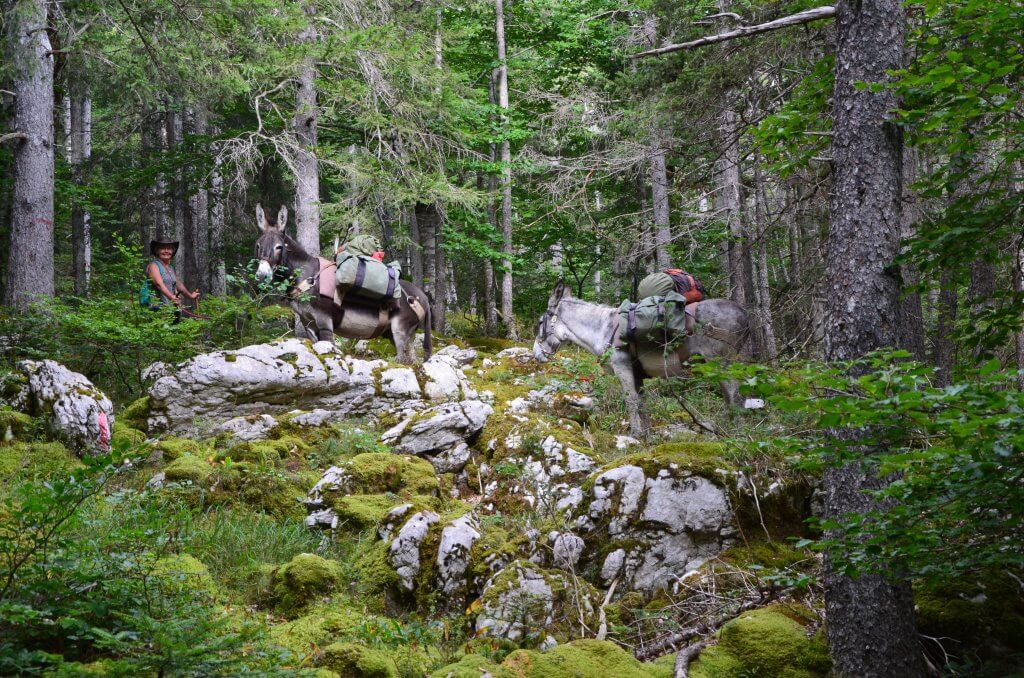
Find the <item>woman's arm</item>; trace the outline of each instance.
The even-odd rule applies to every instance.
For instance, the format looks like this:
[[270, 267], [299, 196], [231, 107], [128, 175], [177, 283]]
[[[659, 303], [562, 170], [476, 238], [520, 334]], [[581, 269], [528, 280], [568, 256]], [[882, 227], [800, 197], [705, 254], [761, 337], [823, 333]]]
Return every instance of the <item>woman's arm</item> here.
[[194, 293], [188, 290], [180, 280], [176, 280], [176, 289], [191, 299], [196, 299], [199, 295], [198, 290]]
[[147, 267], [147, 272], [152, 283], [157, 290], [164, 296], [173, 303], [180, 303], [180, 301], [165, 285], [159, 272], [157, 265], [154, 263], [150, 263]]

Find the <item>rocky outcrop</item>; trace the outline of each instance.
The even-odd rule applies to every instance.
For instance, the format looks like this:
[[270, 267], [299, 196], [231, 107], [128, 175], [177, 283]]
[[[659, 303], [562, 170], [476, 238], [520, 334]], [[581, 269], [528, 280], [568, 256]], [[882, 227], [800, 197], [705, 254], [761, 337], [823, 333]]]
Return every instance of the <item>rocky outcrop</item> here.
[[626, 589], [650, 592], [671, 587], [683, 576], [732, 544], [738, 533], [734, 523], [734, 513], [727, 488], [733, 477], [727, 470], [717, 473], [705, 464], [688, 464], [683, 457], [665, 458], [650, 456], [633, 463], [626, 462], [600, 473], [576, 513], [575, 526], [588, 541], [599, 542], [606, 556], [599, 565], [602, 584], [608, 585], [617, 578]]
[[412, 515], [399, 531], [389, 548], [389, 561], [394, 568], [400, 579], [402, 586], [408, 591], [412, 591], [415, 587], [415, 580], [421, 569], [421, 557], [420, 548], [426, 538], [431, 526], [440, 519], [438, 515], [431, 511], [422, 511]]
[[79, 454], [96, 454], [109, 450], [114, 419], [112, 402], [84, 376], [52, 360], [22, 360], [17, 366], [21, 375], [11, 401], [13, 407], [32, 416], [43, 416], [52, 434], [68, 443], [69, 448]]
[[467, 442], [473, 438], [482, 430], [493, 410], [490, 405], [478, 400], [467, 400], [459, 402], [442, 404], [408, 416], [381, 436], [382, 442], [392, 446], [395, 453], [416, 455], [431, 461], [438, 473], [460, 472], [469, 460], [470, 452]]
[[362, 360], [343, 355], [334, 344], [327, 342], [310, 343], [296, 339], [249, 346], [233, 351], [219, 351], [196, 356], [172, 368], [166, 368], [150, 388], [148, 428], [152, 431], [195, 433], [201, 424], [216, 425], [241, 417], [256, 415], [274, 416], [296, 409], [325, 413], [336, 419], [356, 415], [374, 415], [402, 405], [413, 408], [425, 406], [424, 401], [456, 400], [473, 397], [475, 393], [451, 356], [438, 356], [424, 363], [421, 375], [411, 368], [391, 367], [383, 360]]
[[514, 640], [530, 637], [571, 637], [571, 629], [578, 628], [580, 624], [592, 624], [596, 609], [600, 602], [594, 589], [583, 580], [571, 578], [565, 572], [545, 570], [529, 562], [516, 561], [504, 569], [489, 581], [481, 597], [481, 610], [475, 623], [478, 634]]

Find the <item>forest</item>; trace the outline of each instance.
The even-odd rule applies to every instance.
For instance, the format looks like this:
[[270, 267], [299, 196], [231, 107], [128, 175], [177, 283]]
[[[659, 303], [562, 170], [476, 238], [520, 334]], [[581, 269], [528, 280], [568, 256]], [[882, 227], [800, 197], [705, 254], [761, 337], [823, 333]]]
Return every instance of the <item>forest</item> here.
[[[1024, 674], [1024, 11], [1020, 0], [571, 0], [1, 0], [0, 108], [0, 675], [96, 676], [641, 677], [1011, 676]], [[384, 291], [366, 292], [379, 271]]]

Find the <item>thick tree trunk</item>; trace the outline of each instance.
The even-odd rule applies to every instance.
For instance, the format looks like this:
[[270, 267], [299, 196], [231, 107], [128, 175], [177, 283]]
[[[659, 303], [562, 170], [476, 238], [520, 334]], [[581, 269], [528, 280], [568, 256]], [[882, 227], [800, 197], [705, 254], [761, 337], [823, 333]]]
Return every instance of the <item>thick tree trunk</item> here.
[[447, 270], [448, 266], [443, 247], [443, 236], [444, 230], [443, 221], [439, 216], [435, 232], [435, 296], [433, 313], [432, 317], [435, 331], [444, 333], [447, 321], [446, 311], [449, 295]]
[[[860, 82], [879, 83], [888, 80], [887, 72], [902, 67], [905, 15], [900, 0], [840, 0], [837, 6], [835, 88], [833, 103], [833, 182], [826, 273], [826, 305], [825, 358], [831, 361], [856, 359], [873, 350], [898, 344], [899, 286], [891, 271], [899, 251], [902, 186], [902, 134], [891, 115], [898, 102], [891, 90], [874, 91], [856, 87]], [[925, 667], [918, 643], [910, 582], [895, 581], [881, 574], [865, 573], [855, 580], [836, 570], [831, 555], [826, 556], [825, 592], [829, 643], [835, 670], [839, 675], [905, 678], [925, 675]], [[852, 463], [825, 473], [826, 518], [840, 520], [847, 513], [864, 513], [881, 507], [864, 490], [881, 487], [885, 482], [872, 474], [870, 464]], [[826, 537], [843, 542], [841, 530], [829, 530]], [[855, 431], [840, 430], [837, 435], [856, 437]]]
[[[140, 238], [143, 249], [147, 253], [151, 239], [167, 235], [167, 185], [163, 173], [157, 173], [152, 186], [147, 189], [140, 224]], [[156, 164], [166, 148], [166, 127], [164, 115], [152, 109], [146, 109], [140, 133], [145, 162]]]
[[215, 159], [215, 168], [211, 177], [210, 200], [210, 290], [211, 294], [218, 296], [225, 296], [227, 292], [226, 283], [226, 270], [224, 236], [225, 230], [225, 200], [222, 171], [222, 161], [219, 157]]
[[508, 137], [509, 129], [509, 100], [503, 0], [495, 0], [496, 16], [496, 33], [498, 65], [497, 70], [497, 89], [498, 103], [501, 113], [502, 138], [500, 148], [502, 201], [501, 212], [502, 252], [502, 318], [505, 324], [508, 339], [518, 340], [518, 331], [514, 317], [512, 260], [513, 254], [512, 221], [512, 182], [510, 141]]
[[[210, 248], [209, 233], [208, 194], [205, 188], [200, 187], [188, 197], [182, 248], [186, 254], [183, 260], [183, 282], [191, 290], [199, 289], [204, 292], [209, 292], [209, 252]], [[206, 135], [206, 113], [200, 108], [187, 111], [187, 130], [190, 135]]]
[[668, 248], [672, 240], [670, 221], [670, 210], [666, 161], [666, 149], [661, 131], [652, 126], [650, 148], [650, 179], [652, 190], [655, 260], [658, 269], [669, 268], [671, 264]]
[[21, 0], [15, 3], [7, 21], [11, 55], [10, 74], [14, 95], [13, 132], [25, 135], [13, 141], [13, 178], [10, 237], [4, 304], [24, 309], [35, 299], [54, 296], [54, 95], [53, 84], [54, 62], [47, 30], [47, 3], [42, 0]]
[[[292, 123], [292, 128], [298, 147], [293, 159], [295, 176], [295, 200], [296, 240], [309, 254], [320, 255], [320, 205], [318, 163], [315, 153], [318, 134], [318, 108], [315, 81], [317, 75], [313, 56], [306, 56], [299, 69], [296, 96], [296, 108]], [[313, 42], [316, 37], [315, 31], [310, 26], [300, 34], [299, 39], [303, 44]]]
[[941, 386], [947, 386], [951, 383], [953, 371], [956, 344], [953, 335], [958, 309], [958, 295], [956, 279], [951, 271], [945, 270], [941, 275], [938, 299], [937, 318], [934, 340], [934, 362], [937, 369], [936, 374], [936, 385]]
[[415, 211], [420, 240], [419, 245], [422, 253], [423, 271], [423, 288], [434, 298], [436, 290], [436, 254], [435, 250], [436, 238], [436, 230], [439, 219], [435, 206], [427, 203], [417, 203]]
[[[71, 149], [70, 160], [73, 178], [80, 190], [87, 184], [88, 167], [91, 155], [91, 122], [92, 118], [91, 99], [88, 89], [83, 86], [74, 88], [71, 98], [71, 118], [70, 123]], [[76, 199], [72, 207], [71, 217], [74, 289], [75, 295], [88, 296], [91, 274], [91, 245], [90, 214], [81, 200]]]

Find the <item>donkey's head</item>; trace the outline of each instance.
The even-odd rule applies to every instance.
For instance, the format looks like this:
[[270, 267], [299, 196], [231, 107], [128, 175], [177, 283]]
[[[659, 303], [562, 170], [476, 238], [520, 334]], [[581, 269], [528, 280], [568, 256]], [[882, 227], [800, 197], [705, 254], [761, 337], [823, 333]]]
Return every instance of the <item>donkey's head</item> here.
[[272, 279], [275, 272], [279, 266], [287, 266], [288, 254], [292, 244], [284, 232], [287, 221], [288, 211], [286, 206], [281, 206], [275, 223], [270, 222], [267, 218], [262, 206], [258, 204], [256, 210], [256, 224], [260, 234], [255, 246], [255, 255], [258, 261], [256, 276], [259, 281], [266, 282]]
[[572, 294], [563, 281], [559, 281], [549, 298], [547, 308], [538, 320], [533, 351], [536, 361], [543, 363], [548, 361], [555, 354], [566, 337], [566, 328], [559, 318], [559, 306], [564, 298], [571, 298]]

